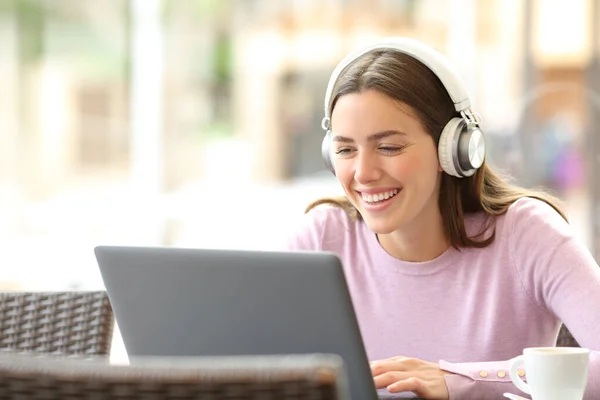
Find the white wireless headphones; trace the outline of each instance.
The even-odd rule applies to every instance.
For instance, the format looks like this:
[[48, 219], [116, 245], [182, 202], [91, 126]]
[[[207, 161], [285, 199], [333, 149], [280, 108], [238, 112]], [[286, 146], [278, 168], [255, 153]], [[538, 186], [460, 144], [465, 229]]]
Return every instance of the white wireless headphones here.
[[355, 60], [368, 53], [375, 50], [393, 50], [409, 55], [422, 63], [438, 76], [453, 101], [456, 111], [460, 112], [462, 118], [457, 117], [450, 120], [445, 126], [441, 134], [438, 145], [438, 154], [440, 165], [447, 174], [460, 178], [471, 176], [482, 165], [485, 158], [485, 137], [479, 126], [479, 117], [471, 111], [470, 103], [466, 90], [458, 74], [451, 63], [438, 51], [416, 40], [402, 37], [391, 37], [383, 39], [355, 52], [351, 53], [341, 60], [332, 73], [327, 88], [324, 104], [324, 117], [322, 121], [322, 127], [326, 132], [322, 145], [322, 154], [326, 167], [335, 175], [331, 154], [331, 99], [333, 91], [340, 76]]

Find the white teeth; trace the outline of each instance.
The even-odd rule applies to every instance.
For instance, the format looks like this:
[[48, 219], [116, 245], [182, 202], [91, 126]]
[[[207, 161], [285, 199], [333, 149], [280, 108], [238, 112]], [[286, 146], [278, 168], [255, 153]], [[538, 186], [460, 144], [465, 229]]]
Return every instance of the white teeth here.
[[394, 189], [394, 190], [384, 192], [372, 195], [370, 194], [362, 194], [362, 197], [364, 201], [371, 203], [373, 203], [384, 200], [384, 199], [388, 199], [392, 197], [398, 193], [398, 189]]

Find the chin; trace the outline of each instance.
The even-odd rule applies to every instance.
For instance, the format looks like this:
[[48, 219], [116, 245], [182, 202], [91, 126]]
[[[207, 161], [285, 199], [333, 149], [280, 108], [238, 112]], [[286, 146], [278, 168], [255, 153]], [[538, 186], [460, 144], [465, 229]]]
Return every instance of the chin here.
[[402, 224], [396, 223], [390, 223], [390, 221], [383, 222], [375, 221], [371, 220], [373, 219], [366, 218], [365, 219], [363, 215], [363, 219], [368, 228], [375, 233], [379, 235], [384, 235], [389, 234], [398, 230], [401, 228]]

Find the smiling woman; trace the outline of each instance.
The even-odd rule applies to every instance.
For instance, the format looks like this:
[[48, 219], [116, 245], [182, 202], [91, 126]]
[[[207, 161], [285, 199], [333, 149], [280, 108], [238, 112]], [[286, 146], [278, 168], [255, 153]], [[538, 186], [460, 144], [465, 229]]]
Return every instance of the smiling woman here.
[[[368, 89], [361, 93], [347, 94], [337, 100], [332, 116], [333, 136], [333, 162], [337, 177], [345, 192], [348, 199], [358, 211], [368, 226], [376, 233], [384, 236], [401, 229], [415, 231], [424, 229], [426, 220], [441, 219], [436, 197], [439, 185], [441, 168], [439, 163], [435, 144], [411, 109], [374, 89]], [[437, 224], [439, 229], [435, 232], [429, 231], [428, 240], [438, 244], [434, 257], [440, 254], [447, 247], [441, 224]], [[384, 202], [373, 204], [368, 196], [378, 196], [389, 191], [398, 191], [396, 195]], [[351, 143], [335, 141], [339, 137], [349, 139]]]
[[[363, 166], [343, 161], [348, 158], [370, 163], [366, 153], [356, 157], [357, 144], [364, 138], [366, 143], [378, 146], [377, 154], [391, 156], [385, 165], [399, 163], [391, 167], [395, 174], [419, 183], [410, 187], [414, 201], [406, 205], [409, 209], [404, 212], [405, 221], [413, 221], [416, 213], [422, 211], [432, 219], [431, 210], [441, 218], [443, 233], [453, 247], [484, 247], [493, 241], [493, 236], [482, 239], [495, 222], [491, 217], [483, 230], [474, 236], [468, 235], [462, 222], [465, 213], [484, 211], [490, 216], [504, 214], [512, 203], [522, 197], [536, 197], [549, 204], [567, 219], [558, 206], [558, 202], [546, 193], [527, 190], [508, 184], [484, 162], [484, 156], [474, 152], [478, 156], [477, 168], [460, 168], [468, 164], [472, 155], [466, 150], [468, 160], [452, 159], [452, 155], [443, 157], [449, 148], [452, 153], [452, 146], [461, 146], [460, 140], [453, 143], [453, 132], [469, 122], [461, 119], [454, 100], [437, 74], [415, 57], [384, 46], [365, 53], [349, 64], [335, 81], [328, 101], [331, 117], [332, 137], [326, 138], [332, 144], [327, 146], [332, 170], [338, 177], [352, 167], [360, 167], [358, 179], [363, 171]], [[342, 182], [347, 198], [319, 200], [307, 208], [326, 202], [339, 205], [348, 201], [357, 211], [357, 215], [364, 219], [370, 218], [353, 199], [352, 191]], [[436, 66], [440, 70], [447, 66], [449, 72], [439, 73], [447, 80], [453, 79], [449, 87], [462, 86], [450, 66], [438, 60]], [[443, 137], [450, 139], [451, 144], [445, 147]], [[366, 165], [366, 171], [378, 172]], [[468, 146], [474, 144], [466, 140], [461, 140]], [[464, 139], [465, 134], [455, 139]], [[354, 147], [348, 146], [349, 142], [354, 143]], [[449, 171], [443, 175], [444, 167]], [[466, 96], [462, 93], [453, 97]], [[400, 133], [390, 136], [390, 132]], [[483, 138], [478, 143], [485, 144]], [[419, 227], [409, 226], [411, 230]]]
[[510, 359], [520, 354], [525, 347], [554, 346], [563, 321], [580, 345], [592, 349], [589, 383], [585, 399], [600, 398], [600, 269], [568, 223], [556, 200], [544, 192], [535, 192], [509, 184], [485, 163], [485, 141], [478, 116], [473, 112], [466, 91], [451, 64], [436, 50], [408, 38], [387, 38], [346, 57], [333, 72], [325, 97], [323, 158], [345, 192], [343, 199], [319, 199], [308, 206], [303, 225], [290, 238], [286, 249], [335, 252], [343, 262], [346, 277], [377, 387], [393, 392], [412, 391], [422, 397], [436, 399], [475, 399], [500, 397], [513, 386], [507, 373]]

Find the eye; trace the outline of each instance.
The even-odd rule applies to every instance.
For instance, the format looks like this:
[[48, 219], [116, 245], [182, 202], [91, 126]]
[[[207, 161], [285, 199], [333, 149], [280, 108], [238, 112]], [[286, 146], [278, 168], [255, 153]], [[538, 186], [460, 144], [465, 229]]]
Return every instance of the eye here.
[[406, 146], [381, 146], [380, 148], [379, 146], [379, 150], [386, 154], [393, 154], [401, 152]]
[[354, 151], [351, 148], [341, 148], [336, 151], [335, 152], [336, 155], [346, 155], [350, 154], [350, 152]]

